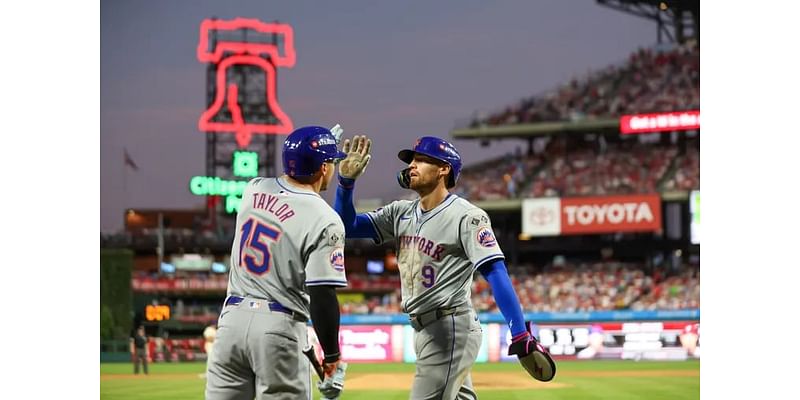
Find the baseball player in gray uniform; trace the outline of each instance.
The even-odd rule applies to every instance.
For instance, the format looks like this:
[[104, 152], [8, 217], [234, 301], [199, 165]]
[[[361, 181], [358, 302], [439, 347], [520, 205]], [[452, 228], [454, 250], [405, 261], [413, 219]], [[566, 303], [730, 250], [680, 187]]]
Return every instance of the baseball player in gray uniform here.
[[206, 399], [311, 399], [309, 359], [301, 352], [308, 345], [307, 322], [310, 316], [325, 356], [323, 364], [325, 379], [317, 385], [326, 398], [337, 398], [342, 389], [346, 364], [340, 361], [338, 337], [339, 331], [339, 306], [334, 288], [346, 286], [344, 255], [344, 228], [340, 218], [320, 196], [332, 179], [336, 163], [347, 155], [337, 149], [337, 138], [327, 128], [311, 126], [298, 129], [285, 139], [282, 156], [285, 175], [275, 178], [258, 177], [251, 180], [244, 190], [231, 252], [229, 279], [226, 298], [218, 322], [216, 338], [207, 373]]
[[[470, 372], [479, 351], [482, 333], [480, 323], [471, 303], [471, 285], [474, 272], [477, 268], [491, 285], [495, 299], [511, 330], [514, 339], [508, 352], [528, 361], [535, 374], [523, 363], [531, 375], [540, 380], [551, 380], [556, 368], [545, 350], [530, 333], [504, 263], [504, 256], [493, 232], [488, 215], [480, 208], [449, 192], [458, 178], [461, 167], [461, 157], [452, 144], [437, 137], [421, 137], [412, 149], [402, 150], [397, 156], [409, 166], [398, 174], [398, 181], [402, 187], [414, 190], [419, 195], [419, 199], [395, 201], [375, 211], [356, 215], [353, 203], [354, 180], [341, 175], [334, 208], [342, 217], [347, 237], [372, 238], [378, 243], [393, 241], [397, 247], [401, 284], [403, 311], [409, 314], [409, 321], [415, 330], [416, 371], [410, 397], [414, 399], [476, 399], [477, 395], [472, 386]], [[370, 142], [364, 137], [355, 136], [353, 146], [362, 147], [361, 142]], [[347, 151], [349, 144], [345, 142], [343, 149]]]

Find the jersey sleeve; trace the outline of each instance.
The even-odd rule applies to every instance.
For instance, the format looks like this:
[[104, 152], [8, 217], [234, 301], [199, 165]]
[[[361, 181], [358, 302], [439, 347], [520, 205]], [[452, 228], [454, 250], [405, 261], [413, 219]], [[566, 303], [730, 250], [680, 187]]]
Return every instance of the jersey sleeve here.
[[393, 240], [395, 236], [395, 219], [397, 215], [402, 212], [402, 205], [399, 201], [395, 201], [387, 205], [374, 211], [370, 211], [365, 214], [373, 225], [377, 234], [377, 238], [375, 240], [376, 244], [381, 244], [385, 242]]
[[490, 220], [487, 214], [479, 208], [467, 210], [459, 225], [461, 242], [467, 257], [473, 263], [473, 268], [477, 268], [487, 262], [499, 259], [504, 259], [504, 255], [499, 245], [492, 229]]
[[325, 226], [317, 237], [307, 258], [306, 267], [306, 280], [305, 282], [307, 286], [317, 286], [322, 285], [346, 287], [347, 283], [345, 273], [344, 244], [345, 236], [344, 227], [340, 219], [337, 218], [336, 221], [332, 221]]

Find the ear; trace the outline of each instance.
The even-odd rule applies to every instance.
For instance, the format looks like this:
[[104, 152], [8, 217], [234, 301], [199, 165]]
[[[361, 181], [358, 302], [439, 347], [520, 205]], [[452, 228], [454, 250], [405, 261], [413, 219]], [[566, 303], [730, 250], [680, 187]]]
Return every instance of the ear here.
[[444, 172], [445, 182], [447, 182], [451, 169], [450, 165], [445, 163], [440, 168], [440, 172]]
[[326, 175], [330, 166], [328, 162], [323, 162], [320, 167], [320, 169], [319, 171], [322, 176]]

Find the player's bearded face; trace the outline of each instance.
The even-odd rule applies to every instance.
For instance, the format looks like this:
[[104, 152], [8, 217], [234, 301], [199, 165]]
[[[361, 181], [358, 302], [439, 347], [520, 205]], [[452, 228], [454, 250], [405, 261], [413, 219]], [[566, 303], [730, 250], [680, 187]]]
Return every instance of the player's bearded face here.
[[410, 177], [410, 189], [415, 190], [422, 189], [435, 188], [438, 183], [440, 175], [446, 178], [449, 170], [447, 165], [427, 156], [420, 155], [416, 155], [409, 165], [411, 169], [409, 173]]

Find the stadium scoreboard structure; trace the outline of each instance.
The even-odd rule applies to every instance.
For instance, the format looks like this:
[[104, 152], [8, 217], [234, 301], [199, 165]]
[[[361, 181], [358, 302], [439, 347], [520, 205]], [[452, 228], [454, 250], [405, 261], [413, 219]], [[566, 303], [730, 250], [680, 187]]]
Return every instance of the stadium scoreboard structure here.
[[238, 209], [244, 184], [252, 177], [276, 175], [275, 162], [279, 142], [274, 136], [290, 133], [294, 128], [291, 119], [278, 102], [277, 87], [277, 69], [292, 68], [296, 60], [293, 29], [290, 25], [276, 22], [268, 23], [254, 19], [240, 18], [221, 20], [211, 18], [203, 21], [200, 26], [197, 54], [198, 61], [207, 65], [206, 82], [206, 108], [199, 117], [198, 129], [206, 134], [206, 175], [192, 177], [189, 183], [191, 194], [207, 197], [207, 208], [214, 214], [234, 214]]

